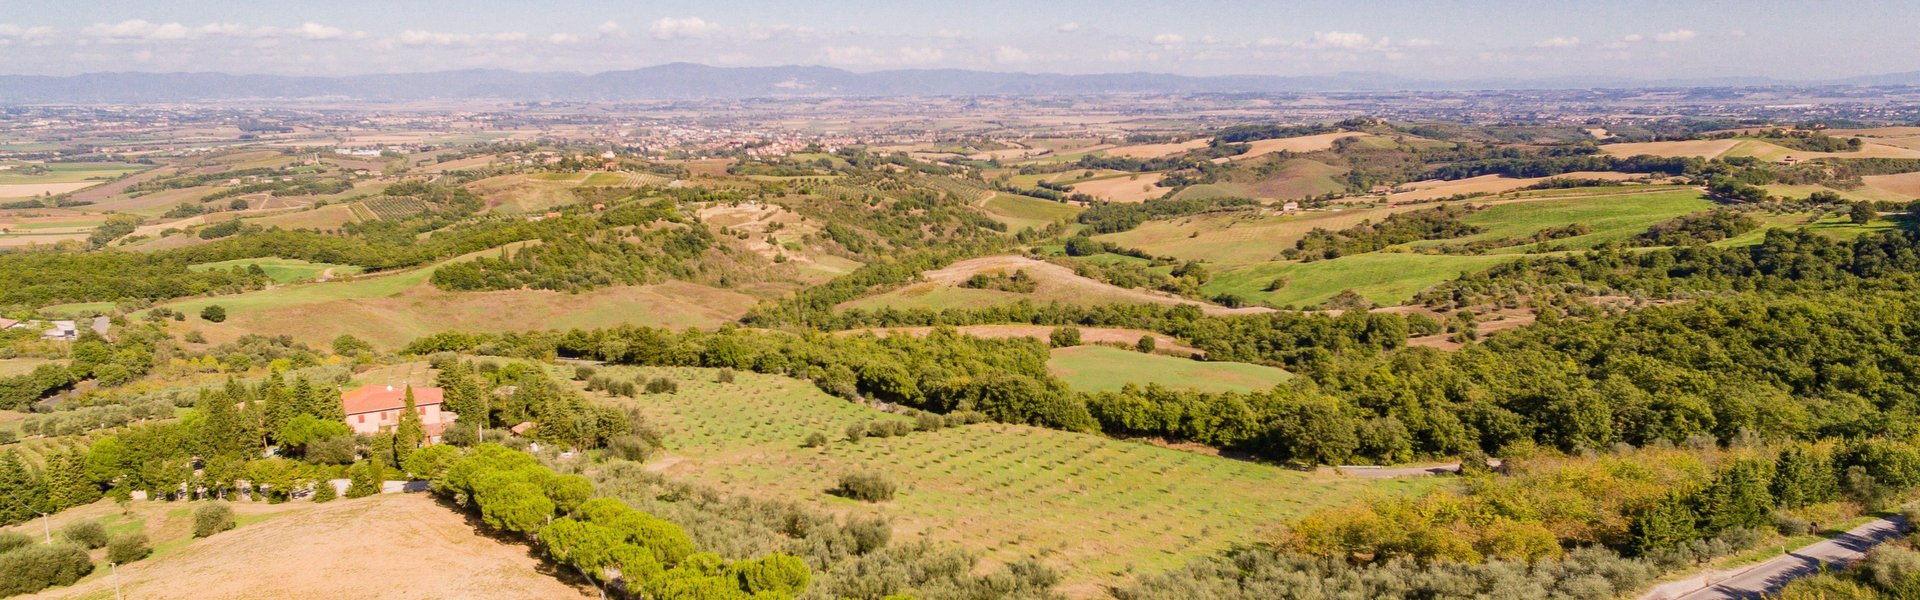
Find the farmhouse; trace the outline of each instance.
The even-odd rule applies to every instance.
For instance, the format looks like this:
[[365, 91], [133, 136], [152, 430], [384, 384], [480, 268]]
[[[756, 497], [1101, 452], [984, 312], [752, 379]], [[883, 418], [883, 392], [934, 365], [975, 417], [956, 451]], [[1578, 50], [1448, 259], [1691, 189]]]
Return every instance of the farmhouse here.
[[407, 391], [411, 390], [419, 417], [427, 436], [427, 443], [438, 443], [444, 430], [450, 426], [458, 416], [443, 409], [444, 397], [442, 388], [420, 387], [396, 388], [391, 385], [368, 385], [342, 393], [342, 402], [347, 424], [356, 434], [374, 434], [393, 431], [400, 424], [400, 413], [404, 408]]

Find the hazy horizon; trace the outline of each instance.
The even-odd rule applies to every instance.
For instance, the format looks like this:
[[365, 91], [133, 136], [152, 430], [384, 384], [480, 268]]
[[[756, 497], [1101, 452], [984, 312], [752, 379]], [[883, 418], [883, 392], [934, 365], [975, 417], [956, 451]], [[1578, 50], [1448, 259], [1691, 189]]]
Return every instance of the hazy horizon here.
[[1920, 3], [1698, 2], [1681, 5], [1642, 1], [1556, 6], [1506, 0], [1450, 3], [1380, 2], [1215, 3], [1172, 8], [1156, 3], [1067, 1], [1037, 7], [999, 0], [956, 5], [840, 1], [799, 6], [763, 1], [718, 4], [677, 1], [631, 5], [601, 0], [571, 3], [564, 10], [502, 2], [348, 0], [324, 4], [276, 6], [191, 0], [158, 6], [115, 0], [76, 4], [29, 0], [23, 9], [0, 17], [0, 50], [9, 57], [0, 74], [61, 75], [101, 72], [200, 72], [328, 76], [479, 69], [591, 73], [687, 62], [721, 67], [828, 66], [859, 72], [920, 68], [953, 68], [995, 72], [1080, 74], [1141, 72], [1198, 76], [1233, 75], [1308, 76], [1358, 72], [1437, 80], [1576, 77], [1639, 79], [1755, 77], [1810, 81], [1920, 70], [1920, 39], [1907, 30], [1920, 19]]

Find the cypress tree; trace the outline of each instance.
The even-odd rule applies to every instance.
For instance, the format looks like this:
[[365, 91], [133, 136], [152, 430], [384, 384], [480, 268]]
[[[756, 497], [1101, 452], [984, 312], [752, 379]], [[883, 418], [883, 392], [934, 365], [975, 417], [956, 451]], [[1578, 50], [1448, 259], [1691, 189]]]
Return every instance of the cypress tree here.
[[395, 445], [396, 464], [403, 464], [408, 455], [425, 441], [426, 435], [418, 411], [413, 389], [409, 385], [405, 387], [403, 407], [396, 430]]

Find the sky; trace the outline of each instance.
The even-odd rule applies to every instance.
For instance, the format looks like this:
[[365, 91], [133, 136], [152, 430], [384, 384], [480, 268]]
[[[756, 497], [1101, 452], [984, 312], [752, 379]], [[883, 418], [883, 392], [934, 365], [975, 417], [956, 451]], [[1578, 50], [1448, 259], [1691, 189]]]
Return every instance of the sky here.
[[0, 74], [66, 75], [107, 71], [211, 71], [248, 74], [335, 75], [486, 68], [590, 73], [680, 62], [725, 66], [823, 65], [861, 71], [909, 68], [956, 68], [1014, 72], [1314, 75], [1366, 71], [1432, 79], [1604, 76], [1648, 79], [1749, 76], [1810, 80], [1920, 70], [1920, 0], [1781, 1], [1511, 0], [1344, 1], [1112, 0], [877, 2], [847, 0], [659, 1], [247, 0], [0, 0]]

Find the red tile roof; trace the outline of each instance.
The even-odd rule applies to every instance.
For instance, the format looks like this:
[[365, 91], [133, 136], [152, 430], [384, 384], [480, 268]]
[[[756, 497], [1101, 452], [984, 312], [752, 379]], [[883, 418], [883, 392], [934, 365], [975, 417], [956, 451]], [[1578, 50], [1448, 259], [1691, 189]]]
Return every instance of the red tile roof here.
[[[352, 415], [404, 408], [405, 386], [368, 385], [343, 393], [342, 399], [345, 415]], [[413, 387], [416, 406], [443, 404], [443, 392], [440, 388], [430, 387]]]

